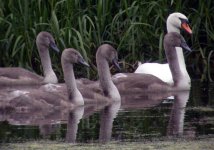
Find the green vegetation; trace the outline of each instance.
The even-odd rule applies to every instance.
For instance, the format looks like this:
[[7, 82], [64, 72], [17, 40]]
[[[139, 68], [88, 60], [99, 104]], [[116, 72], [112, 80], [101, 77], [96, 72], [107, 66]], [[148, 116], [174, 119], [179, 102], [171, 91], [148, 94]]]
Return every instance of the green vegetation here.
[[[162, 42], [166, 29], [165, 24], [167, 16], [171, 13], [177, 11], [184, 13], [190, 20], [194, 35], [191, 37], [183, 33], [188, 43], [195, 51], [185, 56], [188, 63], [188, 70], [193, 78], [199, 78], [212, 81], [214, 75], [213, 64], [213, 53], [214, 47], [213, 43], [214, 37], [214, 29], [213, 25], [214, 17], [213, 11], [214, 7], [214, 1], [210, 0], [187, 1], [175, 0], [150, 0], [152, 1], [140, 0], [130, 1], [126, 0], [122, 1], [116, 0], [90, 0], [86, 1], [82, 0], [49, 0], [45, 1], [41, 0], [2, 0], [0, 3], [0, 47], [1, 51], [0, 58], [0, 67], [13, 66], [20, 66], [35, 71], [40, 74], [42, 73], [40, 62], [36, 48], [35, 41], [36, 35], [41, 31], [50, 31], [54, 36], [60, 49], [62, 50], [67, 47], [72, 47], [78, 49], [87, 61], [91, 64], [92, 68], [87, 70], [87, 75], [83, 68], [77, 70], [78, 76], [82, 76], [92, 78], [96, 75], [95, 60], [95, 53], [98, 46], [103, 43], [110, 43], [118, 50], [121, 63], [127, 71], [131, 72], [136, 66], [137, 59], [143, 62], [148, 61], [154, 61], [163, 62], [165, 59]], [[53, 66], [59, 77], [62, 78], [62, 74], [60, 62], [60, 55], [51, 51], [51, 54]]]
[[184, 150], [188, 150], [192, 149], [196, 150], [200, 150], [204, 149], [209, 150], [213, 149], [214, 143], [213, 145], [214, 138], [209, 138], [211, 139], [206, 139], [198, 141], [196, 140], [190, 141], [186, 140], [170, 141], [163, 141], [143, 142], [134, 142], [130, 143], [122, 142], [123, 143], [113, 142], [105, 145], [97, 144], [70, 144], [58, 142], [45, 141], [38, 141], [22, 143], [12, 143], [5, 145], [0, 148], [3, 150], [9, 149], [20, 150], [24, 149], [33, 150], [37, 150], [41, 149], [52, 150], [64, 149], [69, 150], [69, 149], [74, 150], [72, 149], [79, 150], [99, 150], [103, 149], [108, 150], [120, 149], [127, 150], [133, 150], [137, 149], [146, 150], [174, 150], [180, 150], [180, 149]]

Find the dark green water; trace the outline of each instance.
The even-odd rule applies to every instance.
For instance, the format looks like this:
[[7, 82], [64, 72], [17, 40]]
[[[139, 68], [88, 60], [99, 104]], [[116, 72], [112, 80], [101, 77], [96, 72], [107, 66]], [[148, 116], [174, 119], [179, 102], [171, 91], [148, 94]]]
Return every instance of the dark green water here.
[[161, 96], [153, 95], [144, 95], [137, 99], [134, 98], [121, 103], [114, 103], [108, 106], [92, 106], [80, 107], [69, 112], [65, 112], [62, 110], [51, 112], [35, 112], [35, 114], [30, 114], [21, 112], [11, 113], [10, 110], [0, 111], [0, 139], [1, 143], [10, 142], [20, 142], [32, 140], [38, 140], [45, 139], [84, 143], [91, 142], [107, 142], [111, 140], [122, 141], [139, 141], [156, 139], [160, 140], [170, 138], [185, 138], [189, 139], [214, 137], [214, 83], [201, 83], [196, 81], [192, 83], [192, 88], [190, 92], [180, 92], [176, 93], [170, 98], [161, 98]]

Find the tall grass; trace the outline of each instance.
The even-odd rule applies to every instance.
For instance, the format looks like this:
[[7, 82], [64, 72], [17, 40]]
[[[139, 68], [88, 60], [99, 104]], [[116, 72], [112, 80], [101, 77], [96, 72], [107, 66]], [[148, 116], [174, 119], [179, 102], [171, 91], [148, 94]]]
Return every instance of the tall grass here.
[[[144, 62], [166, 62], [163, 47], [163, 38], [166, 31], [166, 19], [169, 14], [176, 11], [182, 12], [189, 17], [194, 35], [191, 37], [182, 32], [190, 46], [194, 49], [194, 52], [186, 56], [188, 70], [191, 74], [192, 78], [200, 78], [203, 80], [212, 80], [214, 76], [213, 48], [214, 32], [213, 21], [214, 23], [214, 16], [213, 12], [214, 6], [214, 2], [210, 0], [205, 1], [199, 0], [197, 2], [173, 0], [150, 0], [152, 1], [140, 0], [130, 1], [126, 0], [122, 1], [114, 0], [90, 0], [86, 1], [82, 0], [50, 0], [46, 1], [40, 0], [19, 0], [15, 1], [11, 0], [6, 1], [2, 0], [0, 3], [0, 46], [1, 50], [0, 57], [0, 67], [13, 66], [19, 66], [36, 71], [37, 73], [41, 74], [41, 65], [35, 43], [36, 36], [39, 32], [44, 30], [52, 33], [56, 40], [57, 44], [61, 50], [68, 47], [72, 47], [78, 49], [83, 56], [91, 65], [93, 69], [77, 68], [77, 76], [93, 78], [96, 76], [95, 58], [96, 48], [103, 43], [110, 43], [118, 50], [121, 63], [126, 67], [127, 71], [133, 71], [137, 60]], [[52, 62], [57, 75], [62, 79], [62, 72], [60, 62], [60, 55], [51, 51]]]

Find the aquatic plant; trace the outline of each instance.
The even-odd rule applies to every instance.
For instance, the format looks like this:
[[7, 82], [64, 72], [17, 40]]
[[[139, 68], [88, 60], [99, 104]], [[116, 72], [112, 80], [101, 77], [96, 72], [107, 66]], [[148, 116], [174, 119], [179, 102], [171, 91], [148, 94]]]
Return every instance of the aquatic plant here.
[[[128, 71], [132, 71], [138, 59], [143, 62], [165, 62], [165, 57], [163, 47], [163, 37], [166, 32], [166, 19], [169, 13], [177, 11], [181, 12], [188, 16], [191, 22], [191, 26], [193, 30], [193, 34], [191, 37], [182, 32], [188, 43], [194, 50], [191, 54], [186, 54], [186, 59], [188, 66], [188, 70], [193, 78], [199, 78], [203, 80], [211, 80], [214, 76], [214, 66], [212, 50], [213, 50], [214, 30], [213, 26], [214, 17], [213, 13], [214, 6], [214, 2], [211, 0], [204, 1], [200, 0], [196, 2], [189, 1], [169, 0], [153, 0], [149, 1], [143, 0], [125, 1], [111, 0], [98, 0], [94, 1], [74, 0], [50, 0], [46, 1], [38, 0], [16, 0], [18, 1], [9, 0], [7, 1], [0, 1], [0, 29], [1, 33], [0, 38], [1, 57], [0, 67], [11, 66], [19, 66], [35, 71], [40, 74], [42, 72], [39, 58], [35, 43], [35, 38], [38, 33], [43, 30], [51, 32], [54, 36], [60, 49], [62, 50], [67, 47], [72, 47], [78, 49], [87, 61], [91, 64], [92, 68], [84, 70], [79, 68], [77, 70], [77, 76], [83, 76], [91, 78], [96, 77], [95, 56], [96, 48], [103, 43], [109, 43], [118, 49], [120, 61]], [[54, 69], [59, 77], [62, 78], [62, 72], [60, 62], [60, 54], [51, 53], [52, 61]]]

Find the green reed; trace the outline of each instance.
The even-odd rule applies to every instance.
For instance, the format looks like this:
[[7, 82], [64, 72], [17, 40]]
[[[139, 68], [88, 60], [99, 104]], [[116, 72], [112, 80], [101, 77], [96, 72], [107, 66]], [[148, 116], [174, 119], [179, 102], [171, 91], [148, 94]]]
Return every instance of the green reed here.
[[[150, 0], [152, 1], [140, 0], [129, 1], [103, 0], [90, 1], [78, 0], [50, 0], [46, 1], [40, 0], [19, 0], [15, 1], [11, 0], [2, 0], [0, 3], [0, 29], [1, 33], [0, 38], [1, 58], [0, 67], [11, 66], [20, 66], [35, 71], [40, 74], [42, 73], [41, 65], [35, 42], [36, 35], [41, 31], [47, 31], [52, 33], [61, 51], [66, 48], [71, 47], [78, 49], [85, 59], [91, 64], [92, 68], [88, 69], [82, 68], [78, 68], [77, 72], [78, 76], [93, 78], [96, 74], [95, 54], [98, 46], [103, 43], [109, 43], [118, 49], [120, 61], [128, 71], [132, 71], [137, 67], [134, 65], [138, 60], [144, 62], [149, 61], [166, 62], [163, 46], [163, 38], [166, 31], [166, 19], [169, 14], [176, 11], [182, 12], [189, 17], [194, 35], [190, 36], [182, 32], [188, 43], [194, 50], [191, 54], [185, 56], [188, 63], [187, 68], [191, 73], [192, 79], [197, 74], [203, 80], [212, 80], [214, 73], [212, 67], [214, 66], [212, 50], [213, 50], [214, 30], [213, 24], [214, 18], [213, 10], [214, 8], [214, 2], [210, 0], [205, 1], [201, 0], [196, 1], [164, 0]], [[52, 59], [53, 66], [58, 76], [62, 79], [62, 72], [60, 62], [60, 55], [50, 51]], [[127, 69], [131, 66], [131, 70]]]

